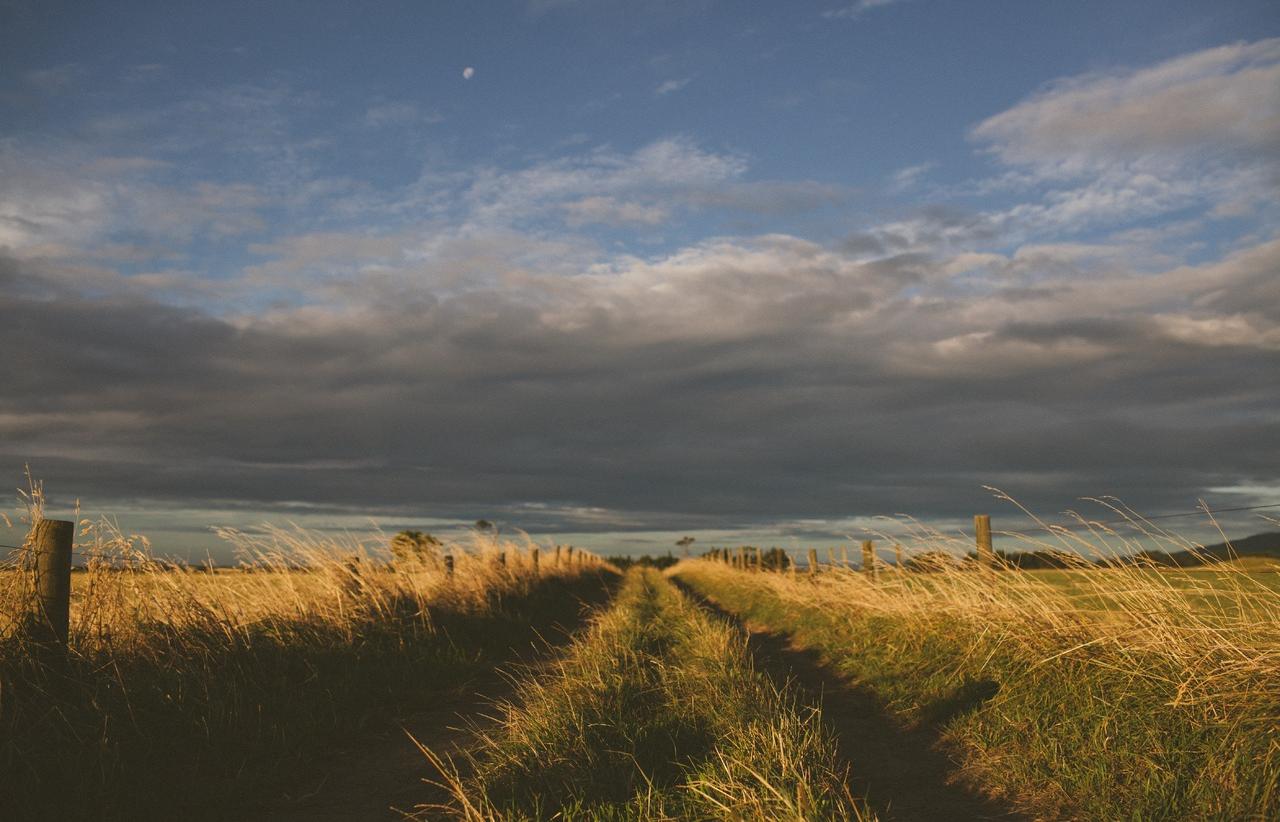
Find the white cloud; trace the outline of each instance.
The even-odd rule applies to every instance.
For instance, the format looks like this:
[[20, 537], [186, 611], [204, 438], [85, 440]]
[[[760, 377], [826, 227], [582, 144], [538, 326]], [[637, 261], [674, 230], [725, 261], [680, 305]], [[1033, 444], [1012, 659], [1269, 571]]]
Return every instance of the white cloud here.
[[894, 4], [903, 0], [859, 0], [851, 5], [842, 8], [829, 10], [822, 13], [823, 17], [829, 19], [855, 19], [859, 18], [869, 11], [878, 8]]
[[566, 203], [563, 207], [567, 215], [568, 224], [575, 227], [595, 223], [614, 225], [638, 224], [643, 225], [657, 225], [667, 220], [670, 215], [668, 210], [660, 206], [619, 201], [611, 197], [591, 196]]
[[664, 208], [679, 201], [691, 190], [721, 185], [745, 173], [747, 161], [735, 155], [710, 152], [683, 138], [672, 138], [653, 142], [629, 154], [603, 149], [595, 149], [579, 155], [540, 163], [518, 171], [485, 170], [476, 173], [462, 195], [469, 208], [470, 218], [474, 221], [503, 224], [545, 215], [549, 206], [558, 206], [563, 214], [565, 204], [593, 197], [633, 201], [640, 195], [649, 199], [659, 198], [654, 204]]
[[687, 77], [685, 78], [668, 80], [660, 84], [655, 90], [655, 95], [662, 96], [682, 90], [690, 83], [692, 78]]
[[890, 178], [890, 190], [896, 193], [904, 192], [915, 187], [926, 174], [938, 165], [931, 161], [924, 163], [910, 166], [900, 169], [892, 174]]
[[1207, 49], [1142, 69], [1095, 73], [1056, 82], [1039, 94], [975, 126], [971, 137], [987, 144], [1007, 163], [1048, 169], [1059, 168], [1068, 173], [1157, 156], [1183, 157], [1191, 152], [1237, 150], [1274, 156], [1280, 151], [1280, 38]]

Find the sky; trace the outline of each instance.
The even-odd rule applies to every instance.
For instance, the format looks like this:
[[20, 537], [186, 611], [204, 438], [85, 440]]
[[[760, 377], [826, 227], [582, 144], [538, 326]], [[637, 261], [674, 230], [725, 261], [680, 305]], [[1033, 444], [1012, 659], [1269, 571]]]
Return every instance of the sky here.
[[[450, 536], [476, 520], [605, 551], [665, 551], [684, 533], [703, 545], [746, 542], [793, 547], [859, 538], [900, 512], [958, 533], [976, 512], [992, 512], [998, 530], [1027, 524], [994, 486], [1052, 522], [1070, 509], [1113, 518], [1089, 498], [1114, 496], [1147, 515], [1280, 503], [1280, 12], [1274, 2], [1080, 2], [537, 0], [514, 2], [86, 2], [0, 0], [0, 475], [19, 488], [28, 464], [50, 494], [50, 514], [108, 515], [171, 555], [227, 557], [210, 527], [290, 521], [321, 529], [420, 528]], [[1256, 511], [1222, 515], [1233, 534], [1263, 530]], [[1198, 539], [1204, 519], [1169, 521]]]

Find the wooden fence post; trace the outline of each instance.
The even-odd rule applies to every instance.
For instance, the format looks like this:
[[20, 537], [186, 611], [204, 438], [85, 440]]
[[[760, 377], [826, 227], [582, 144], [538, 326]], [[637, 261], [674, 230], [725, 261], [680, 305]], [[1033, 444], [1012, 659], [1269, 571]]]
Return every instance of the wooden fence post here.
[[539, 571], [540, 550], [537, 546], [530, 549], [530, 557], [534, 575], [538, 575]]
[[557, 566], [561, 563], [561, 558], [562, 546], [558, 544], [555, 547], [555, 552], [554, 561]]
[[850, 570], [850, 563], [849, 559], [848, 546], [842, 544], [840, 548], [841, 558], [841, 564], [845, 570]]
[[811, 576], [816, 574], [818, 569], [817, 556], [817, 549], [810, 548], [807, 553], [808, 565], [808, 572]]
[[454, 557], [451, 553], [444, 556], [444, 564], [446, 576], [448, 578], [452, 578], [454, 574]]
[[876, 557], [873, 540], [864, 540], [862, 543], [862, 565], [864, 573], [873, 578], [876, 576]]
[[72, 554], [75, 525], [73, 521], [42, 519], [36, 523], [33, 529], [33, 543], [36, 555], [35, 580], [39, 611], [39, 629], [48, 639], [65, 646], [68, 641]]
[[978, 565], [983, 568], [993, 568], [995, 564], [995, 558], [992, 541], [990, 515], [981, 514], [974, 517], [975, 535]]

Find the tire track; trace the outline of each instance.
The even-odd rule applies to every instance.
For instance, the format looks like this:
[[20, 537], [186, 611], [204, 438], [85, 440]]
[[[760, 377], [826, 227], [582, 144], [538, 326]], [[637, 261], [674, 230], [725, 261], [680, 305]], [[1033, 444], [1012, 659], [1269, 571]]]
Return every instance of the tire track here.
[[970, 822], [1030, 820], [999, 799], [985, 796], [963, 784], [957, 767], [941, 746], [938, 734], [931, 728], [904, 728], [888, 711], [872, 690], [846, 679], [823, 664], [818, 653], [797, 644], [789, 634], [746, 623], [674, 576], [671, 580], [694, 601], [743, 632], [758, 669], [770, 675], [778, 685], [794, 683], [819, 706], [824, 723], [834, 732], [841, 757], [850, 765], [849, 789], [853, 795], [863, 797], [882, 822]]

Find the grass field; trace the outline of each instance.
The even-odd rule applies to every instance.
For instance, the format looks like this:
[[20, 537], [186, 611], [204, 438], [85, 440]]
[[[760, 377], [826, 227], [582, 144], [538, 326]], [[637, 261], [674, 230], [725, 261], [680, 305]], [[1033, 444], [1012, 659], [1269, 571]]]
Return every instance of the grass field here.
[[26, 642], [12, 616], [30, 611], [28, 574], [12, 568], [0, 577], [0, 692], [0, 819], [96, 819], [231, 818], [304, 768], [326, 745], [393, 723], [398, 715], [430, 704], [432, 700], [580, 617], [584, 604], [605, 600], [610, 583], [597, 564], [543, 562], [535, 574], [528, 546], [481, 537], [454, 550], [456, 572], [447, 576], [440, 555], [389, 565], [370, 554], [383, 537], [336, 539], [294, 530], [228, 534], [254, 570], [209, 573], [171, 567], [152, 560], [141, 545], [107, 528], [91, 528], [79, 538], [90, 567], [74, 576], [70, 653], [62, 659]]
[[[388, 732], [406, 745], [401, 719], [416, 711], [447, 724], [448, 698], [562, 626], [579, 626], [566, 647], [512, 668], [510, 692], [448, 757], [438, 733], [407, 753], [439, 786], [408, 786], [423, 818], [549, 820], [986, 818], [1019, 813], [1031, 819], [1275, 819], [1280, 807], [1280, 572], [1248, 558], [1189, 570], [1119, 564], [1046, 571], [994, 570], [949, 561], [926, 573], [881, 566], [875, 574], [824, 565], [818, 573], [745, 571], [716, 560], [686, 560], [662, 573], [640, 566], [625, 573], [580, 552], [574, 560], [479, 532], [467, 545], [429, 545], [388, 562], [384, 535], [334, 537], [294, 529], [223, 533], [245, 559], [241, 570], [200, 571], [155, 561], [143, 542], [101, 523], [84, 526], [77, 545], [88, 567], [74, 575], [70, 651], [63, 656], [26, 638], [20, 616], [32, 610], [31, 577], [25, 554], [0, 571], [0, 819], [276, 818], [272, 800], [331, 749]], [[363, 807], [385, 812], [389, 804], [373, 795]]]
[[636, 568], [629, 571], [614, 607], [602, 615], [551, 670], [522, 683], [499, 728], [485, 737], [464, 778], [454, 778], [452, 814], [464, 819], [658, 820], [663, 819], [871, 819], [848, 794], [832, 740], [813, 707], [801, 703], [754, 670], [740, 634], [690, 602], [655, 570]]
[[970, 785], [1009, 800], [1035, 818], [1113, 819], [1272, 819], [1280, 812], [1280, 596], [1274, 575], [1231, 566], [1185, 572], [1132, 569], [992, 573], [955, 570], [939, 574], [827, 572], [813, 576], [739, 572], [719, 563], [700, 561], [676, 566], [676, 577], [750, 624], [789, 635], [795, 643], [819, 651], [825, 663], [875, 695], [905, 725], [937, 727]]

